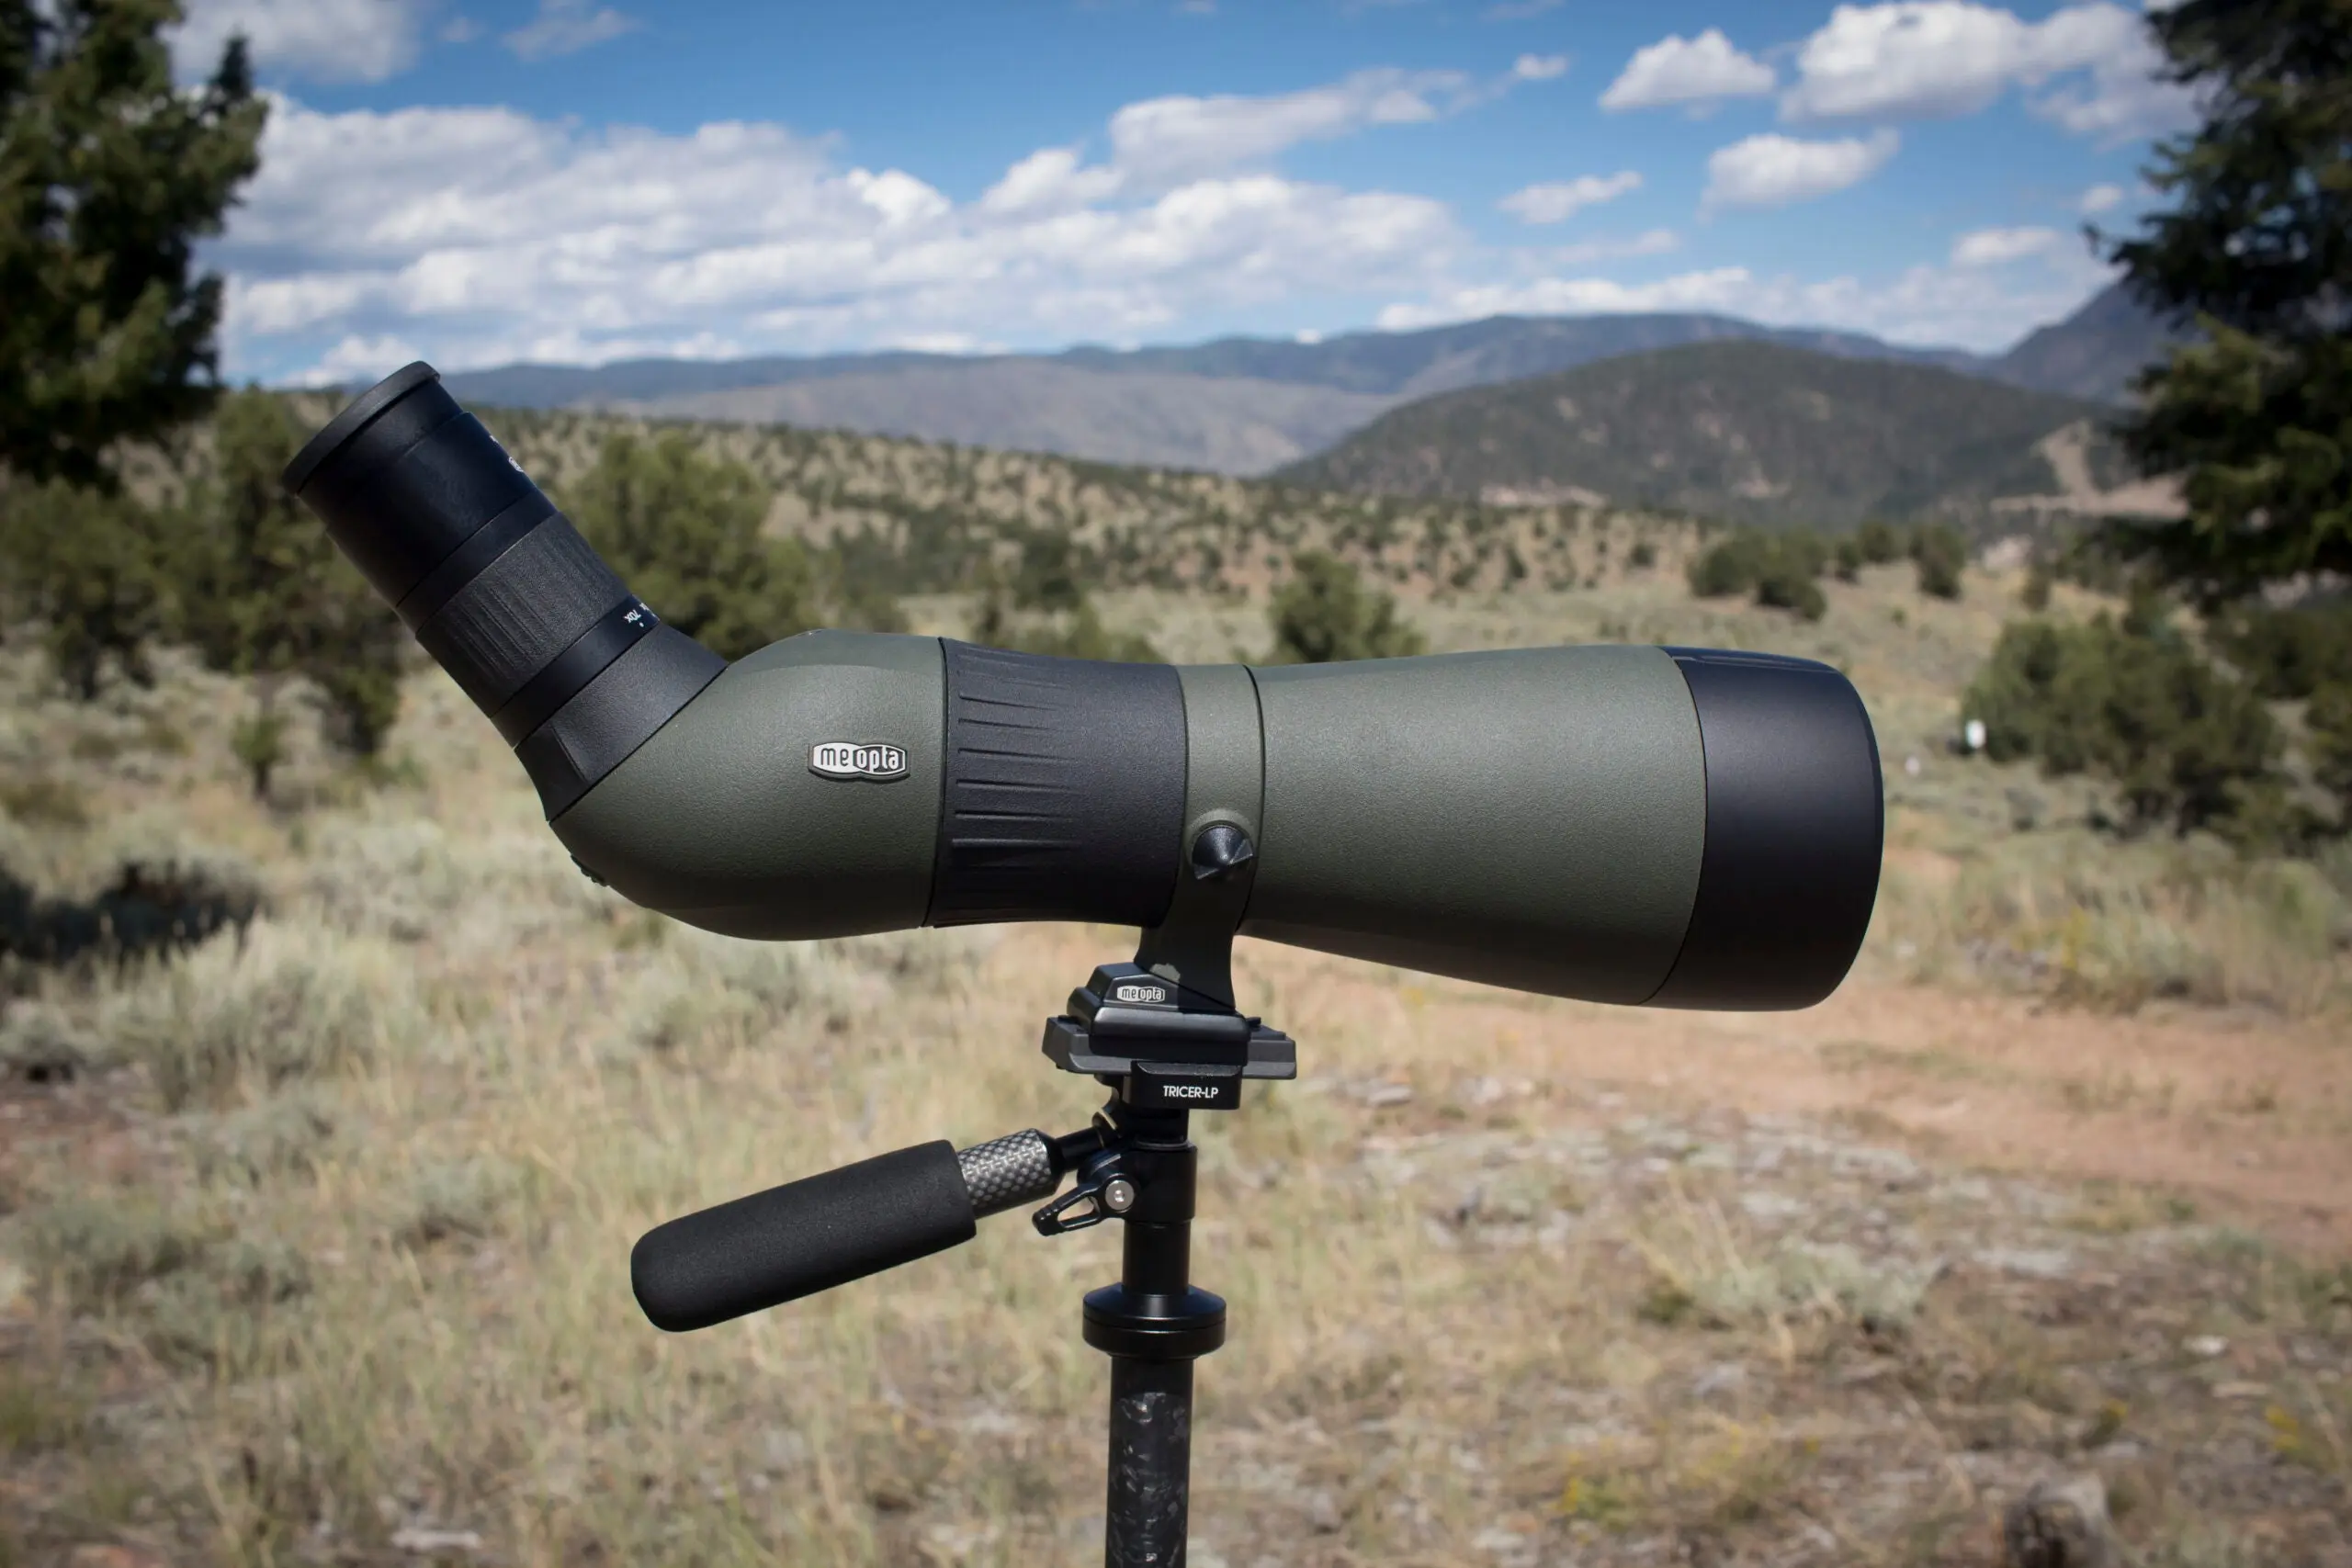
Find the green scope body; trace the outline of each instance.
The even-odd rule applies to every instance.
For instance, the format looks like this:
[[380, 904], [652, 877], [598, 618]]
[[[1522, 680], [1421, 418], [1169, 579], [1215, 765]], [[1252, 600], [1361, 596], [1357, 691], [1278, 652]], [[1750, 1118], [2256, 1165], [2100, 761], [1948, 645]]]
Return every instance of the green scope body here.
[[1553, 647], [1304, 666], [1135, 665], [1030, 656], [932, 637], [819, 631], [785, 638], [730, 665], [636, 598], [427, 365], [415, 364], [364, 392], [304, 446], [284, 481], [518, 753], [556, 833], [585, 870], [641, 906], [733, 937], [788, 940], [994, 921], [1078, 919], [1148, 928], [1216, 902], [1239, 934], [1528, 991], [1616, 1003], [1756, 1010], [1809, 1006], [1835, 989], [1860, 947], [1876, 896], [1884, 818], [1878, 749], [1860, 695], [1829, 666], [1765, 654], [1634, 646]]

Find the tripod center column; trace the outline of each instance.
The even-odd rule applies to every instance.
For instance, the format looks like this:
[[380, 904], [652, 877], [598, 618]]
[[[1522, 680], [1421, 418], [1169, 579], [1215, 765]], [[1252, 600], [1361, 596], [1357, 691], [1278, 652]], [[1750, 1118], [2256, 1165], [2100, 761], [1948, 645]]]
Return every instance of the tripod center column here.
[[1176, 1568], [1185, 1561], [1193, 1360], [1221, 1347], [1225, 1335], [1225, 1302], [1189, 1282], [1189, 1233], [1196, 1186], [1196, 1152], [1187, 1138], [1183, 1111], [1130, 1116], [1125, 1166], [1136, 1183], [1136, 1202], [1125, 1216], [1122, 1281], [1084, 1298], [1084, 1332], [1087, 1342], [1112, 1356], [1105, 1553], [1107, 1568]]

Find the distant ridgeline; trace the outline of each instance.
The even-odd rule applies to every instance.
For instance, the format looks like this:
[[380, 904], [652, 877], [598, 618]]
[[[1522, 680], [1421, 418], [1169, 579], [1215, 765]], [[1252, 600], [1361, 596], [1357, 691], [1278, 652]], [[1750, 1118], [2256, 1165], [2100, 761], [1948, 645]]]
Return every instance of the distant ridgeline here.
[[523, 364], [449, 375], [450, 391], [470, 406], [609, 412], [848, 431], [1115, 462], [1258, 477], [1324, 451], [1392, 409], [1455, 391], [1556, 374], [1588, 364], [1698, 344], [1752, 340], [1836, 357], [1935, 367], [2032, 390], [2109, 403], [2120, 402], [2130, 378], [2169, 341], [2165, 328], [2114, 287], [2064, 321], [2040, 329], [2002, 356], [1896, 344], [1859, 333], [1780, 326], [1702, 312], [1496, 317], [1406, 332], [1360, 331], [1310, 341], [1236, 337], [1194, 344], [982, 355], [895, 352], [722, 360], [638, 359], [594, 367]]
[[1829, 355], [1764, 342], [1721, 342], [1605, 360], [1562, 373], [1437, 396], [1392, 411], [1326, 453], [1284, 468], [1279, 476], [1303, 485], [1428, 498], [1501, 500], [1574, 495], [1748, 523], [1847, 527], [1871, 517], [1988, 522], [2018, 510], [2109, 511], [2129, 474], [2103, 430], [2109, 408], [1927, 366]]

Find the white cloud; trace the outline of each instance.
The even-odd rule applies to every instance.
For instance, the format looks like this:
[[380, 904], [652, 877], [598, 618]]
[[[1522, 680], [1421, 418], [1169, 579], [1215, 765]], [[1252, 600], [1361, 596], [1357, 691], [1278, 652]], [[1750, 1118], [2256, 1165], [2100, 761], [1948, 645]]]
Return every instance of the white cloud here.
[[1708, 28], [1694, 39], [1674, 35], [1637, 51], [1599, 101], [1603, 109], [1619, 110], [1679, 104], [1703, 105], [1731, 97], [1770, 94], [1777, 83], [1771, 67], [1737, 51], [1719, 28]]
[[327, 114], [281, 99], [266, 132], [262, 167], [209, 258], [231, 275], [226, 347], [232, 374], [343, 378], [388, 340], [456, 368], [526, 358], [596, 361], [632, 355], [811, 350], [897, 342], [1119, 341], [1204, 312], [1256, 308], [1287, 299], [1411, 292], [1432, 287], [1470, 248], [1445, 206], [1416, 195], [1340, 189], [1258, 171], [1202, 175], [1159, 186], [1120, 183], [1120, 170], [1086, 170], [1068, 149], [1031, 155], [978, 201], [959, 206], [907, 170], [839, 168], [823, 143], [772, 124], [715, 123], [679, 136], [539, 119], [509, 108], [426, 108]]
[[2114, 141], [2184, 124], [2191, 102], [2186, 90], [2159, 77], [2163, 61], [2142, 14], [2102, 0], [2061, 8], [2041, 22], [2027, 22], [2010, 11], [1968, 0], [1894, 0], [1886, 4], [1838, 6], [1828, 22], [1805, 40], [1796, 56], [1797, 81], [1781, 98], [1782, 118], [1798, 121], [1838, 118], [1946, 118], [1979, 112], [2012, 87], [2049, 89], [2030, 102], [2034, 112], [2071, 131]]
[[1541, 81], [1555, 79], [1570, 69], [1571, 58], [1566, 54], [1539, 55], [1521, 54], [1514, 62], [1512, 76], [1521, 81]]
[[573, 53], [634, 30], [640, 24], [613, 7], [594, 6], [594, 0], [539, 0], [537, 11], [531, 22], [503, 35], [503, 40], [520, 60], [534, 61]]
[[1962, 268], [1981, 268], [2005, 265], [2030, 257], [2042, 257], [2053, 254], [2064, 245], [2064, 235], [2046, 227], [2016, 227], [1981, 230], [1963, 234], [1955, 242], [1951, 254], [1951, 265]]
[[2086, 216], [2095, 216], [2112, 209], [2123, 201], [2126, 194], [2121, 186], [2112, 184], [2099, 184], [2087, 188], [2079, 199], [2078, 209]]
[[417, 59], [424, 28], [436, 0], [188, 0], [184, 21], [167, 34], [178, 73], [190, 79], [209, 74], [231, 34], [245, 36], [256, 68], [323, 82], [381, 81], [409, 68]]
[[1113, 195], [1123, 182], [1120, 171], [1106, 167], [1081, 167], [1079, 151], [1074, 148], [1042, 149], [1013, 164], [981, 197], [982, 209], [996, 213], [1050, 210], [1086, 206]]
[[354, 271], [265, 279], [232, 278], [227, 293], [227, 312], [243, 333], [267, 335], [295, 333], [336, 321], [386, 290], [396, 279], [388, 272]]
[[1704, 209], [1779, 207], [1826, 196], [1860, 183], [1886, 164], [1898, 150], [1899, 141], [1894, 131], [1883, 130], [1864, 139], [1808, 141], [1771, 133], [1756, 135], [1715, 151], [1707, 161], [1709, 181], [1702, 201]]
[[368, 337], [355, 334], [343, 338], [299, 378], [303, 385], [328, 386], [370, 383], [421, 356], [408, 341], [390, 335]]
[[1644, 179], [1637, 172], [1627, 170], [1608, 176], [1584, 175], [1571, 181], [1534, 184], [1509, 194], [1497, 203], [1498, 208], [1530, 224], [1557, 224], [1583, 208], [1604, 203], [1641, 187]]
[[1442, 290], [1421, 299], [1391, 304], [1379, 313], [1379, 326], [1399, 331], [1498, 314], [1702, 312], [1736, 316], [1777, 326], [1822, 328], [1866, 333], [1907, 345], [1956, 347], [1987, 354], [2007, 348], [2032, 328], [2064, 317], [2112, 279], [2109, 270], [2082, 255], [2047, 260], [2040, 270], [2024, 276], [1917, 265], [1888, 281], [1868, 284], [1848, 275], [1810, 280], [1786, 276], [1764, 276], [1740, 265], [1702, 269], [1636, 283], [1590, 276], [1547, 276]]
[[886, 345], [891, 348], [924, 354], [972, 355], [1001, 352], [1003, 346], [962, 331], [913, 333], [891, 340]]
[[1632, 258], [1669, 253], [1679, 248], [1679, 239], [1671, 230], [1655, 229], [1631, 237], [1589, 241], [1555, 248], [1544, 253], [1553, 265], [1586, 265], [1597, 261]]
[[1747, 268], [1732, 266], [1682, 274], [1644, 284], [1627, 284], [1606, 278], [1550, 278], [1461, 288], [1426, 304], [1391, 304], [1380, 312], [1376, 322], [1383, 330], [1405, 330], [1499, 314], [1623, 313], [1729, 310], [1754, 294], [1754, 280]]
[[898, 229], [946, 216], [954, 205], [940, 192], [919, 179], [897, 170], [888, 170], [877, 175], [863, 169], [852, 169], [845, 177], [847, 185], [866, 204], [883, 216], [887, 226]]
[[1450, 101], [1466, 96], [1471, 84], [1460, 72], [1407, 72], [1383, 67], [1359, 72], [1340, 82], [1288, 94], [1266, 96], [1167, 96], [1127, 105], [1114, 114], [1108, 129], [1114, 160], [1123, 169], [1164, 183], [1260, 162], [1302, 142], [1337, 139], [1374, 126], [1430, 121], [1442, 118]]

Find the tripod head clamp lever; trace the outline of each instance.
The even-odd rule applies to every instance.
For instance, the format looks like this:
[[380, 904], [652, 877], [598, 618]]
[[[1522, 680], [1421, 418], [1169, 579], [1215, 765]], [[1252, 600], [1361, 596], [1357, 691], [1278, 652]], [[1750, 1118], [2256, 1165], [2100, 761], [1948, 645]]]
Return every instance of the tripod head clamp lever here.
[[1076, 1183], [1071, 1190], [1032, 1215], [1033, 1224], [1040, 1235], [1051, 1236], [1091, 1227], [1132, 1210], [1138, 1195], [1137, 1180], [1125, 1169], [1124, 1148], [1114, 1144], [1089, 1157], [1078, 1168]]

